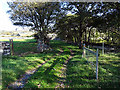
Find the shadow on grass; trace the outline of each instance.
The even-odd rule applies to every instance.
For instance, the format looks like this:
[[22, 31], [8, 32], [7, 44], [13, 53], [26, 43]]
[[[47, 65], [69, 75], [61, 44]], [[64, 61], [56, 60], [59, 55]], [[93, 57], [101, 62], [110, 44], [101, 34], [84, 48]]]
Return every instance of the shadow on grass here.
[[[120, 53], [116, 53], [118, 54], [114, 56], [116, 56], [120, 58]], [[119, 58], [119, 60], [120, 60], [120, 59]]]
[[[68, 56], [64, 54], [59, 55], [61, 56], [57, 56], [53, 59], [52, 59], [49, 61], [44, 65], [40, 68], [39, 69], [30, 79], [26, 85], [25, 84], [25, 88], [29, 88], [33, 87], [31, 88], [35, 87], [38, 88], [37, 84], [38, 85], [40, 85], [40, 88], [54, 88], [58, 85], [58, 81], [62, 79], [62, 80], [66, 79], [64, 77], [60, 77], [59, 74], [62, 72], [60, 71], [62, 66], [65, 61], [66, 59], [67, 61]], [[32, 84], [35, 86], [30, 86]]]
[[51, 66], [47, 68], [45, 72], [44, 72], [46, 75], [49, 74], [49, 73], [58, 62], [59, 64], [60, 58], [56, 58], [58, 59], [54, 61]]
[[[30, 52], [36, 53], [37, 51], [37, 44], [38, 43], [34, 42], [33, 38], [32, 40], [18, 41], [14, 41], [14, 51], [15, 55], [20, 55], [21, 53]], [[61, 46], [65, 46], [69, 45], [65, 43], [61, 41], [62, 42], [58, 41], [50, 41], [50, 47], [53, 49], [52, 52], [56, 53], [60, 52], [57, 50], [60, 49]], [[31, 41], [31, 42], [30, 43], [30, 41]], [[48, 52], [49, 54], [49, 51]]]
[[[19, 76], [24, 74], [26, 70], [35, 68], [36, 66], [45, 61], [49, 59], [53, 56], [57, 54], [58, 53], [60, 49], [59, 46], [64, 45], [58, 42], [57, 43], [59, 44], [53, 43], [57, 45], [55, 45], [51, 44], [52, 45], [53, 51], [49, 51], [41, 53], [34, 54], [30, 54], [22, 57], [16, 56], [9, 56], [3, 57], [3, 88], [7, 88], [6, 87], [9, 83], [13, 82], [21, 77], [22, 76]], [[32, 43], [26, 44], [28, 43], [22, 43], [14, 42], [14, 48], [15, 46], [14, 50], [16, 54], [17, 52], [19, 56], [20, 53], [24, 53], [28, 51], [33, 51], [33, 53], [36, 49], [35, 48], [37, 44], [36, 43]], [[51, 72], [51, 71], [56, 64], [60, 63], [60, 60], [57, 59], [57, 61], [53, 63], [51, 67], [47, 68], [45, 69], [47, 69], [45, 73], [43, 73], [44, 76], [42, 77], [46, 77], [46, 74], [46, 73]], [[46, 79], [47, 81], [47, 78], [50, 82], [53, 78], [54, 80], [55, 81], [56, 79], [54, 77], [57, 76], [51, 73], [49, 73], [50, 77], [52, 77], [51, 79], [48, 79], [48, 76]], [[64, 44], [65, 46], [67, 45], [65, 44]], [[35, 46], [34, 47], [34, 48], [31, 47]], [[39, 75], [43, 76], [41, 74]], [[62, 64], [62, 61], [61, 62]]]
[[25, 70], [28, 68], [26, 66], [27, 60], [22, 61], [18, 56], [18, 58], [16, 57], [12, 57], [10, 58], [9, 56], [9, 59], [3, 58], [2, 65], [2, 74], [3, 78], [2, 76], [2, 82], [3, 88], [6, 88], [8, 84], [14, 81], [18, 78], [20, 77], [20, 75], [25, 73]]
[[[10, 68], [6, 68], [7, 64], [8, 65], [10, 66], [12, 71], [10, 72], [11, 76], [7, 76], [10, 74], [7, 74], [3, 80], [7, 82], [3, 82], [5, 87], [10, 81], [11, 83], [12, 82], [20, 77], [20, 75], [24, 73], [26, 70], [36, 68], [34, 67], [40, 64], [40, 63], [45, 61], [54, 55], [55, 55], [60, 51], [60, 47], [62, 47], [65, 52], [62, 54], [61, 55], [60, 59], [59, 56], [57, 58], [53, 58], [56, 60], [51, 60], [46, 64], [39, 68], [38, 72], [35, 73], [28, 82], [26, 86], [24, 87], [30, 88], [30, 87], [34, 88], [38, 88], [37, 84], [38, 85], [41, 85], [41, 87], [45, 88], [49, 87], [54, 88], [57, 84], [56, 82], [60, 79], [65, 79], [65, 78], [58, 76], [61, 72], [60, 73], [60, 68], [65, 61], [68, 57], [70, 55], [70, 51], [66, 48], [68, 47], [74, 50], [74, 53], [77, 54], [69, 63], [67, 67], [68, 68], [67, 77], [68, 83], [71, 77], [72, 78], [74, 83], [71, 84], [71, 86], [73, 85], [77, 85], [77, 84], [74, 79], [77, 77], [88, 79], [88, 77], [91, 81], [94, 77], [92, 72], [90, 79], [89, 76], [90, 75], [86, 72], [90, 72], [88, 71], [92, 69], [89, 69], [86, 71], [87, 68], [85, 64], [87, 63], [83, 61], [81, 61], [82, 50], [78, 50], [78, 48], [73, 47], [75, 46], [70, 46], [70, 45], [63, 42], [57, 41], [51, 41], [50, 44], [53, 49], [53, 51], [48, 51], [43, 53], [31, 54], [27, 55], [23, 57], [13, 56], [15, 57], [7, 57], [3, 59], [7, 61], [3, 61], [5, 66], [4, 65], [4, 70], [7, 72], [3, 72], [4, 74], [8, 73]], [[35, 50], [35, 49], [31, 47], [35, 46], [35, 48], [37, 44], [35, 43], [31, 43], [27, 45], [26, 42], [23, 46], [23, 43], [21, 44], [16, 43], [15, 48], [16, 46], [16, 52], [21, 53], [21, 52], [32, 51], [31, 48]], [[79, 70], [75, 69], [74, 71], [74, 65], [75, 67], [76, 68], [80, 68], [80, 72], [79, 74]], [[81, 65], [81, 67], [77, 67], [76, 65]], [[77, 76], [74, 76], [74, 73], [78, 74]], [[79, 81], [79, 78], [77, 82], [81, 82], [81, 78]], [[24, 49], [24, 48], [28, 48], [29, 49]], [[7, 81], [8, 79], [9, 81], [8, 83]], [[83, 74], [80, 76], [78, 75]], [[13, 64], [11, 63], [12, 61], [13, 63]], [[83, 67], [83, 71], [82, 69]], [[6, 63], [7, 62], [9, 63]], [[14, 78], [11, 78], [12, 77]]]
[[105, 64], [101, 65], [101, 61], [100, 63], [99, 70], [99, 78], [98, 76], [99, 80], [98, 81], [96, 80], [95, 73], [91, 68], [89, 64], [84, 59], [79, 57], [80, 56], [74, 56], [71, 60], [67, 65], [67, 81], [66, 85], [71, 87], [72, 88], [120, 88], [120, 76], [119, 78], [120, 72], [119, 73], [120, 68], [119, 66], [120, 64], [118, 63], [117, 62], [115, 67], [115, 65], [112, 65], [114, 63], [115, 64], [115, 63], [113, 59], [113, 63], [110, 63], [109, 61], [109, 64], [106, 64], [106, 61]]
[[5, 56], [3, 57], [2, 66], [3, 68], [2, 72], [3, 78], [2, 77], [3, 81], [3, 88], [6, 88], [8, 84], [9, 84], [22, 77], [20, 75], [26, 74], [25, 73], [25, 71], [31, 69], [35, 68], [36, 66], [51, 58], [54, 54], [55, 56], [55, 53], [42, 53], [40, 54], [34, 54], [23, 57], [15, 56]]

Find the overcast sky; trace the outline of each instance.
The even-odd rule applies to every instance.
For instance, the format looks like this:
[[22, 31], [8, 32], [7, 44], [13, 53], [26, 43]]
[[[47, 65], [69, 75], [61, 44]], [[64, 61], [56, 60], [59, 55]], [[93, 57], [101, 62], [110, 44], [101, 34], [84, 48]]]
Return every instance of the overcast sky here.
[[7, 3], [7, 0], [0, 0], [0, 30], [3, 30], [12, 31], [19, 27], [15, 26], [14, 26], [9, 18], [10, 15], [7, 13], [6, 13], [8, 9], [9, 11], [9, 7]]

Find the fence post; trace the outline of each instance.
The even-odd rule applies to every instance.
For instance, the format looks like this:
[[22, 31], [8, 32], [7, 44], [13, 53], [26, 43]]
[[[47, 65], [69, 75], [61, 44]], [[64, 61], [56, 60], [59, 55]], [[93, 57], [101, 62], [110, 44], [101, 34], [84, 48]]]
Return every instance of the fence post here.
[[14, 51], [13, 44], [13, 39], [8, 40], [10, 41], [10, 45], [11, 55], [14, 55]]
[[98, 81], [98, 50], [97, 48], [96, 55], [96, 78]]
[[84, 47], [85, 49], [85, 44], [83, 44], [83, 56], [81, 57], [85, 57], [85, 50]]
[[89, 50], [89, 46], [88, 44], [88, 48]]
[[104, 41], [102, 44], [102, 53], [104, 56]]

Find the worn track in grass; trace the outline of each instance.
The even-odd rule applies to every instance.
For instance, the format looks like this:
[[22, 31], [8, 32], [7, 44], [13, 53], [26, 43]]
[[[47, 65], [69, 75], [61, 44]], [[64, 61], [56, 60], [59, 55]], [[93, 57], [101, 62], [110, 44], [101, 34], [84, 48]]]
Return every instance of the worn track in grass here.
[[72, 58], [74, 55], [74, 54], [71, 49], [67, 48], [70, 50], [70, 54], [71, 54], [69, 57], [64, 63], [61, 70], [62, 73], [58, 76], [62, 77], [58, 80], [58, 85], [54, 88], [69, 88], [69, 86], [65, 86], [66, 80], [66, 76], [67, 64]]
[[[28, 70], [24, 75], [23, 74], [21, 78], [14, 82], [8, 85], [8, 88], [11, 89], [18, 89], [23, 88], [27, 81], [33, 74], [39, 70], [40, 67], [41, 69], [41, 65], [42, 66], [48, 62], [48, 61], [57, 56], [57, 55], [55, 55], [43, 63], [37, 66], [37, 68], [30, 70]], [[63, 50], [61, 49], [58, 55], [61, 55], [59, 54], [63, 53]]]

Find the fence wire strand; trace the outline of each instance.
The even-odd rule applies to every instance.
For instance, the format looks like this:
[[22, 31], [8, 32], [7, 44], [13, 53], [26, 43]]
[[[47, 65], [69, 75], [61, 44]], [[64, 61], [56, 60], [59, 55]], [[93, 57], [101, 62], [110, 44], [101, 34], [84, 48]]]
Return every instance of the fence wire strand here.
[[83, 57], [86, 58], [88, 63], [91, 68], [96, 74], [96, 78], [98, 81], [98, 48], [96, 52], [93, 51], [88, 48], [84, 47], [86, 46], [84, 44], [83, 51]]

